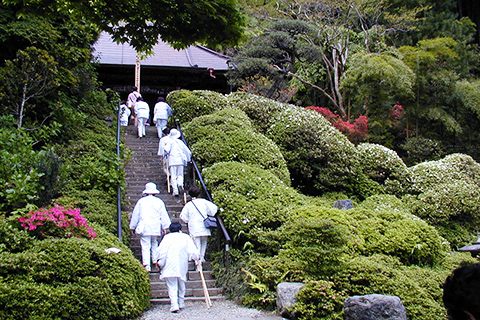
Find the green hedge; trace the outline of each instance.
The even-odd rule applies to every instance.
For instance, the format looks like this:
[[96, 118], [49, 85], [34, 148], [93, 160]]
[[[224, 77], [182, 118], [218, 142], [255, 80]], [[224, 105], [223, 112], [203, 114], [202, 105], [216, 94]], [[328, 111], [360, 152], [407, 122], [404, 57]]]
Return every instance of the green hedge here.
[[238, 245], [243, 245], [245, 241], [255, 241], [257, 234], [265, 230], [276, 229], [286, 220], [290, 209], [306, 201], [306, 197], [301, 195], [282, 181], [272, 173], [259, 167], [236, 162], [226, 162], [224, 163], [217, 163], [203, 171], [202, 174], [215, 202], [220, 208], [220, 212], [228, 229], [235, 235]]
[[222, 162], [235, 161], [251, 165], [255, 165], [272, 172], [288, 186], [290, 183], [290, 178], [286, 163], [278, 147], [269, 139], [262, 134], [254, 130], [249, 119], [243, 112], [233, 109], [225, 109], [206, 116], [198, 117], [186, 125], [184, 131], [193, 154], [195, 155], [195, 160], [200, 167], [205, 168], [210, 166], [217, 162]]
[[285, 110], [292, 108], [293, 106], [260, 96], [244, 92], [235, 92], [227, 95], [229, 106], [244, 111], [254, 124], [255, 126], [260, 132], [265, 133], [268, 129], [276, 120], [278, 115]]
[[370, 179], [379, 184], [379, 185], [383, 191], [396, 194], [403, 193], [407, 186], [408, 178], [408, 169], [402, 159], [398, 156], [396, 152], [381, 145], [369, 143], [362, 143], [357, 145], [359, 165], [363, 173]]
[[166, 100], [172, 108], [174, 114], [174, 118], [180, 121], [182, 125], [192, 120], [196, 117], [209, 114], [216, 110], [220, 110], [227, 107], [228, 103], [225, 95], [216, 92], [204, 90], [189, 91], [187, 90], [177, 90], [169, 93]]
[[[0, 251], [0, 318], [5, 319], [129, 319], [136, 317], [149, 306], [150, 287], [148, 276], [138, 260], [134, 258], [129, 249], [119, 242], [117, 238], [95, 225], [98, 236], [95, 240], [74, 238], [62, 239], [35, 240], [34, 245], [21, 252]], [[117, 254], [104, 252], [108, 247], [117, 247], [123, 251]]]

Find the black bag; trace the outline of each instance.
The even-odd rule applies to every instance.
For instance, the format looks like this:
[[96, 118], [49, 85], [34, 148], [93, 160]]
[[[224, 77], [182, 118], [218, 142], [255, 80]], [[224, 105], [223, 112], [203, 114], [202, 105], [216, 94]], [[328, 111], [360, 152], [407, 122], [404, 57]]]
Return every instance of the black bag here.
[[207, 216], [204, 220], [204, 224], [206, 228], [215, 228], [219, 225], [217, 225], [217, 220], [216, 218], [211, 216]]

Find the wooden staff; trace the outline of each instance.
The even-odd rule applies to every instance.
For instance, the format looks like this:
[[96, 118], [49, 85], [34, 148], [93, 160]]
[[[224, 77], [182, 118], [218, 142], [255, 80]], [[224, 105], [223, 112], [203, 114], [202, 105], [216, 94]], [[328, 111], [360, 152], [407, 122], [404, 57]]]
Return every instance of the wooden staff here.
[[[165, 163], [166, 168], [165, 172], [166, 171], [167, 187], [167, 192], [170, 193], [170, 176], [169, 171], [168, 158], [167, 161]], [[164, 157], [165, 159], [165, 156]]]
[[199, 272], [202, 283], [203, 290], [206, 304], [207, 305], [207, 309], [211, 309], [210, 308], [212, 305], [208, 291], [207, 285], [203, 274], [202, 265], [200, 261], [199, 262], [197, 266], [197, 269]]

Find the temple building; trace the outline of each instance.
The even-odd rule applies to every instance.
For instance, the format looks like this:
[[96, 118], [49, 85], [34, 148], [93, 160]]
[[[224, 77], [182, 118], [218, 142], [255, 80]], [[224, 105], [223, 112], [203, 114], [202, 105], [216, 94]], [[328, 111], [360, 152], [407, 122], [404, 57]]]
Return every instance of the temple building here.
[[138, 86], [143, 97], [152, 106], [156, 102], [156, 98], [161, 95], [165, 96], [171, 91], [179, 89], [196, 90], [210, 90], [228, 94], [230, 90], [225, 74], [228, 70], [230, 58], [200, 45], [194, 45], [182, 50], [176, 50], [166, 43], [161, 41], [153, 47], [153, 54], [137, 60], [137, 52], [128, 44], [116, 44], [107, 33], [102, 33], [94, 46], [94, 56], [96, 60], [99, 79], [104, 88], [109, 88], [120, 93], [121, 98], [125, 100], [134, 85]]

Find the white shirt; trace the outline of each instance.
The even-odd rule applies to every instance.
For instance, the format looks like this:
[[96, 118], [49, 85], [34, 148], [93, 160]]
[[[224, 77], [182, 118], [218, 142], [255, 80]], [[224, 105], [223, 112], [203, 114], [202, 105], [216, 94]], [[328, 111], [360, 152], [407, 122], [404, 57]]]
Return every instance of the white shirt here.
[[169, 166], [176, 165], [181, 165], [186, 166], [191, 159], [191, 152], [182, 140], [178, 139], [174, 139], [170, 138], [171, 139], [165, 140], [165, 145], [163, 145], [163, 149], [165, 153], [168, 157]]
[[171, 138], [167, 135], [165, 136], [163, 136], [159, 141], [159, 145], [157, 155], [162, 156], [166, 155], [165, 154], [164, 146], [166, 145], [168, 139], [170, 139]]
[[172, 110], [170, 106], [165, 102], [161, 101], [156, 103], [154, 109], [154, 115], [153, 120], [154, 124], [158, 119], [168, 119], [168, 117], [172, 115]]
[[123, 105], [120, 105], [120, 121], [128, 121], [129, 118], [131, 113], [130, 109], [125, 104], [121, 104]]
[[188, 202], [183, 208], [180, 215], [181, 220], [188, 224], [189, 234], [194, 237], [203, 236], [210, 236], [211, 232], [209, 228], [206, 228], [203, 221], [207, 216], [213, 216], [217, 213], [218, 207], [213, 203], [205, 199], [201, 198], [197, 198]]
[[165, 235], [158, 248], [153, 255], [153, 261], [156, 261], [162, 268], [160, 279], [172, 277], [178, 277], [187, 282], [188, 260], [199, 260], [199, 251], [192, 240], [189, 235], [179, 232], [173, 232]]
[[147, 195], [147, 196], [140, 198], [135, 205], [130, 223], [130, 229], [135, 231], [138, 234], [144, 235], [159, 236], [161, 235], [162, 229], [168, 229], [171, 223], [165, 204], [161, 199], [151, 195]]
[[138, 118], [149, 118], [150, 114], [150, 108], [148, 104], [144, 101], [137, 101], [135, 105], [135, 114], [136, 114]]

